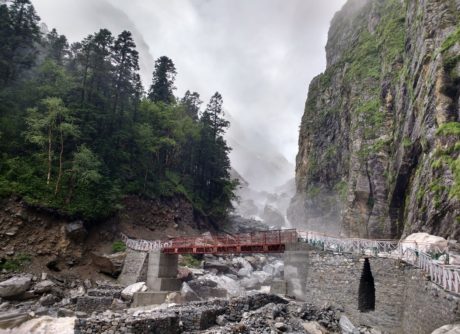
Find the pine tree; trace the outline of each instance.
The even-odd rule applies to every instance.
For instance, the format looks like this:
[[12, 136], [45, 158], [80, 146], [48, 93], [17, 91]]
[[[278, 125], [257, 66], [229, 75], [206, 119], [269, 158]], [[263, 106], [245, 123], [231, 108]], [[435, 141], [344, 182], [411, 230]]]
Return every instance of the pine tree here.
[[148, 96], [151, 101], [156, 102], [162, 102], [168, 104], [174, 102], [175, 98], [174, 97], [173, 92], [176, 88], [174, 86], [175, 77], [177, 73], [175, 66], [172, 60], [166, 56], [162, 56], [156, 60], [153, 75], [152, 83], [149, 92]]
[[191, 93], [188, 89], [184, 96], [181, 100], [180, 104], [184, 107], [187, 114], [189, 116], [194, 120], [197, 121], [199, 117], [200, 107], [202, 103], [200, 99], [200, 95], [196, 92]]
[[5, 85], [16, 79], [22, 70], [30, 68], [35, 62], [37, 51], [36, 46], [41, 37], [38, 23], [40, 19], [37, 15], [33, 6], [29, 0], [14, 0], [10, 6], [4, 5], [0, 5], [0, 43], [1, 47], [0, 56], [0, 64], [2, 64], [0, 70], [2, 74], [1, 79], [1, 84]]
[[117, 116], [119, 123], [122, 121], [123, 111], [126, 105], [130, 102], [129, 98], [136, 93], [139, 78], [136, 73], [139, 69], [139, 56], [136, 50], [136, 46], [132, 38], [132, 34], [127, 31], [123, 31], [118, 37], [113, 47], [112, 55], [115, 73], [114, 102], [113, 112]]
[[67, 39], [64, 35], [59, 35], [56, 29], [51, 29], [53, 30], [46, 35], [47, 57], [55, 62], [59, 65], [63, 65], [64, 61], [69, 55], [69, 45]]

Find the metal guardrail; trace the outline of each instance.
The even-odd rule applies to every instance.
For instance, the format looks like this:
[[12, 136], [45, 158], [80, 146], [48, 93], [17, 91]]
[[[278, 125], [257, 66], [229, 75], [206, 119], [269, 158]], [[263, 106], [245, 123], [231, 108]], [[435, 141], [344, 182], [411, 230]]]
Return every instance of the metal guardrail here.
[[172, 241], [163, 241], [157, 240], [155, 241], [139, 239], [131, 239], [124, 234], [122, 232], [121, 237], [122, 241], [125, 243], [126, 247], [127, 247], [136, 251], [142, 251], [146, 252], [153, 251], [159, 251], [163, 249], [172, 245]]
[[456, 293], [460, 293], [460, 266], [444, 264], [440, 261], [435, 259], [429, 254], [420, 249], [426, 250], [429, 246], [431, 253], [447, 255], [446, 250], [426, 243], [422, 243], [411, 241], [385, 240], [379, 240], [352, 238], [342, 238], [329, 236], [321, 233], [309, 231], [298, 231], [299, 240], [308, 243], [325, 251], [331, 251], [339, 253], [355, 253], [364, 255], [389, 258], [398, 259], [419, 268], [430, 276], [431, 281], [438, 285], [447, 291]]
[[[425, 243], [410, 242], [394, 240], [380, 240], [353, 238], [343, 238], [331, 236], [321, 233], [310, 231], [282, 230], [278, 231], [268, 231], [235, 235], [228, 235], [183, 237], [165, 241], [154, 241], [138, 239], [131, 239], [125, 235], [121, 235], [123, 241], [128, 248], [138, 251], [161, 251], [169, 253], [180, 253], [181, 249], [193, 253], [192, 249], [202, 249], [204, 253], [215, 253], [217, 247], [221, 247], [223, 253], [233, 252], [242, 252], [241, 247], [248, 247], [248, 252], [264, 252], [260, 246], [279, 245], [299, 241], [306, 242], [325, 251], [330, 251], [340, 253], [352, 253], [370, 256], [398, 259], [419, 268], [430, 276], [431, 281], [450, 292], [460, 293], [460, 266], [445, 264], [433, 258], [433, 256], [424, 251], [429, 247], [431, 252], [437, 254], [445, 254], [445, 250]], [[285, 251], [281, 247], [274, 250], [278, 252]]]

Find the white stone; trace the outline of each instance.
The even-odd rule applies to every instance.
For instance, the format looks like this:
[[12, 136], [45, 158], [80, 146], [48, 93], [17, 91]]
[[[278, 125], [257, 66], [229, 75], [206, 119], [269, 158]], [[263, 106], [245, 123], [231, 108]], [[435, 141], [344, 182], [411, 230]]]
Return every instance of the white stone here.
[[45, 280], [36, 284], [34, 288], [34, 292], [39, 294], [44, 293], [50, 292], [51, 290], [55, 285], [55, 283], [49, 280]]
[[446, 325], [439, 328], [432, 332], [432, 334], [460, 334], [460, 324], [451, 325], [453, 324], [449, 325]]
[[342, 331], [342, 334], [353, 334], [356, 329], [356, 328], [351, 322], [345, 315], [343, 315], [340, 317], [339, 324]]
[[403, 251], [408, 248], [416, 249], [425, 253], [433, 252], [434, 253], [441, 253], [447, 250], [448, 242], [447, 240], [441, 237], [433, 235], [423, 232], [414, 233], [405, 238], [401, 243], [402, 245]]
[[145, 282], [137, 282], [139, 283], [135, 283], [128, 286], [121, 292], [121, 296], [123, 300], [131, 300], [134, 294], [138, 292], [143, 292], [147, 290], [147, 286], [146, 286]]
[[4, 298], [7, 297], [12, 297], [20, 295], [26, 291], [27, 291], [31, 284], [32, 279], [31, 276], [16, 276], [0, 283], [0, 297]]

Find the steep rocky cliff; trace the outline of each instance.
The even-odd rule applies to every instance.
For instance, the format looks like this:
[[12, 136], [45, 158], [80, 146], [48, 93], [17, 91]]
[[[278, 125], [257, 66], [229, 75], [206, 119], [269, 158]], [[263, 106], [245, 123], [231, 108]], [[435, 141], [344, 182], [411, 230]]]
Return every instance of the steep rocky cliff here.
[[300, 131], [296, 170], [297, 194], [291, 204], [288, 217], [294, 225], [353, 236], [383, 238], [394, 238], [416, 231], [425, 231], [447, 237], [460, 238], [460, 125], [459, 121], [460, 111], [460, 0], [350, 0], [332, 20], [327, 43], [327, 69], [311, 81]]

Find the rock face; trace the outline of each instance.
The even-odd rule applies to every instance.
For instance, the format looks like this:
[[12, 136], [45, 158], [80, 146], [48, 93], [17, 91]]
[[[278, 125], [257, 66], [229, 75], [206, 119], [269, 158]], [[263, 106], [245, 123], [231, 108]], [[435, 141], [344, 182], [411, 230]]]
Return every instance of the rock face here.
[[351, 236], [387, 238], [399, 237], [420, 231], [455, 239], [460, 237], [459, 213], [460, 179], [459, 157], [460, 147], [459, 99], [460, 83], [460, 32], [458, 25], [460, 14], [460, 2], [453, 0], [423, 1], [368, 0], [350, 0], [332, 20], [327, 43], [327, 67], [325, 72], [313, 79], [310, 85], [299, 136], [299, 150], [296, 163], [296, 181], [297, 193], [288, 211], [288, 218], [294, 225]]

